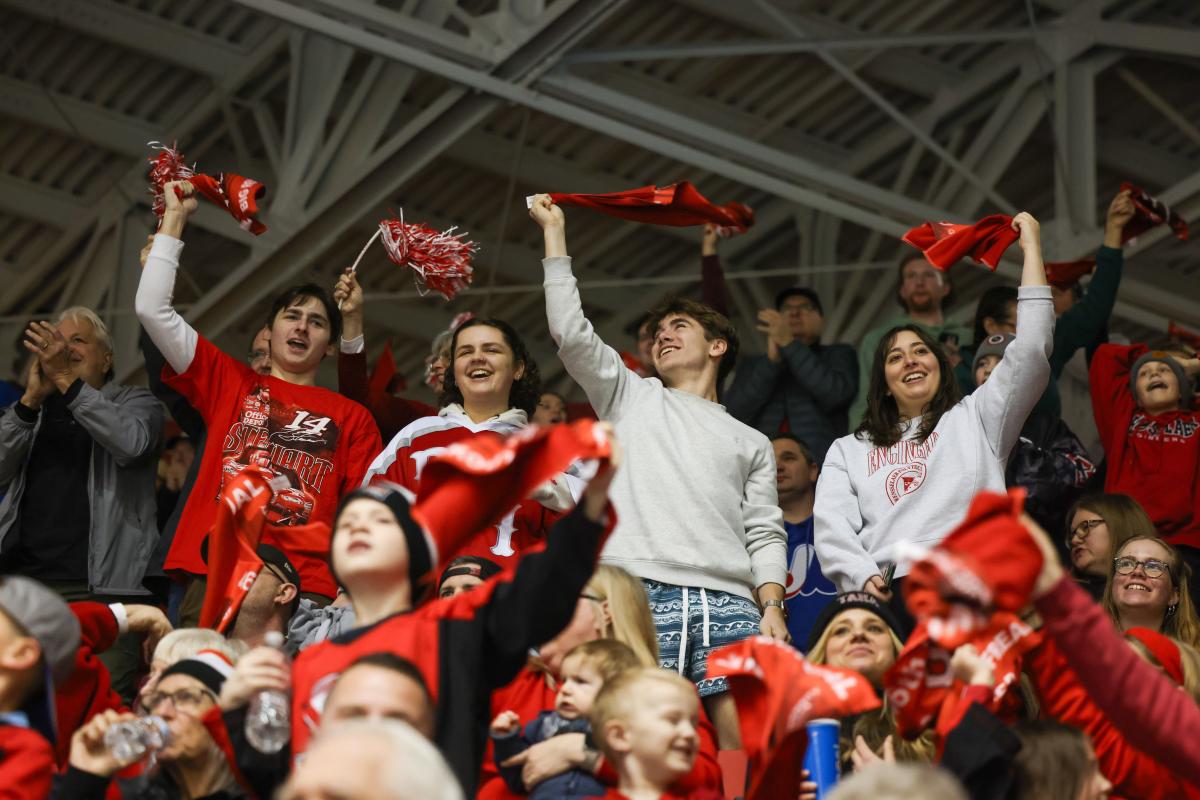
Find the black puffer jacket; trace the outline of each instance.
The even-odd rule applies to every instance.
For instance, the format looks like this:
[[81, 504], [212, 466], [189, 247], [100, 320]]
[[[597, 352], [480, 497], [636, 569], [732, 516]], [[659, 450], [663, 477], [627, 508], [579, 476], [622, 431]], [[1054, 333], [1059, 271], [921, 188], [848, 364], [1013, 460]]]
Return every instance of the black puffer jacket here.
[[1032, 415], [1022, 430], [1021, 435], [1009, 458], [1006, 470], [1006, 484], [1009, 488], [1020, 487], [1027, 491], [1026, 510], [1061, 545], [1065, 540], [1061, 534], [1065, 514], [1082, 493], [1090, 478], [1095, 474], [1096, 468], [1079, 439], [1061, 419]]

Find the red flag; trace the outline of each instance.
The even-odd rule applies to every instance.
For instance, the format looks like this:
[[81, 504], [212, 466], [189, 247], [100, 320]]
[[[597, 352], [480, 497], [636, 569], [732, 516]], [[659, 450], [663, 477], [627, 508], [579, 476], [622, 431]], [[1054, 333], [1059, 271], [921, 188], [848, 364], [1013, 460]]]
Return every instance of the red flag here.
[[[256, 235], [260, 235], [267, 230], [267, 226], [256, 219], [258, 212], [258, 197], [266, 191], [266, 187], [258, 181], [232, 173], [222, 173], [215, 177], [195, 172], [194, 166], [188, 166], [181, 155], [174, 147], [167, 147], [151, 141], [150, 145], [159, 149], [158, 154], [149, 158], [150, 193], [153, 197], [153, 210], [160, 219], [166, 207], [162, 195], [165, 184], [171, 181], [188, 180], [198, 193], [225, 210], [236, 219], [241, 227]], [[178, 196], [183, 195], [176, 189]]]
[[268, 473], [255, 466], [247, 466], [225, 484], [220, 493], [216, 521], [208, 541], [208, 577], [199, 625], [223, 632], [232, 622], [263, 563], [256, 552], [266, 520], [265, 511], [273, 493], [271, 479]]
[[1170, 320], [1168, 324], [1168, 334], [1170, 337], [1188, 345], [1194, 349], [1200, 350], [1200, 334], [1187, 329]]
[[388, 388], [392, 378], [397, 372], [391, 346], [390, 338], [385, 344], [369, 379], [368, 392], [373, 396], [388, 394]]
[[712, 223], [724, 229], [727, 236], [730, 231], [745, 232], [754, 222], [754, 211], [742, 203], [732, 202], [719, 206], [708, 200], [689, 181], [682, 181], [663, 187], [650, 185], [631, 190], [602, 194], [582, 194], [550, 193], [555, 204], [585, 207], [610, 215], [638, 222], [675, 226], [694, 226]]
[[607, 461], [612, 451], [603, 430], [595, 420], [581, 420], [572, 423], [550, 426], [531, 426], [506, 437], [475, 437], [452, 444], [443, 451], [430, 457], [423, 470], [418, 494], [411, 514], [429, 533], [436, 545], [433, 561], [436, 570], [439, 561], [455, 553], [477, 533], [496, 522], [513, 507], [513, 503], [530, 495], [535, 488], [559, 475], [574, 461], [581, 459]]
[[794, 797], [800, 784], [803, 756], [807, 741], [805, 726], [812, 719], [853, 715], [879, 707], [881, 703], [870, 683], [859, 673], [851, 670], [811, 664], [794, 647], [768, 637], [756, 636], [719, 649], [709, 656], [706, 678], [725, 676], [739, 716], [743, 748], [750, 762], [751, 789], [746, 800]]
[[1177, 213], [1157, 198], [1151, 195], [1141, 188], [1128, 182], [1122, 182], [1120, 191], [1129, 191], [1135, 207], [1135, 214], [1124, 227], [1122, 235], [1122, 243], [1127, 242], [1148, 230], [1162, 224], [1168, 225], [1179, 240], [1186, 241], [1188, 237], [1188, 224]]
[[1097, 263], [1093, 258], [1067, 262], [1045, 262], [1045, 269], [1048, 282], [1057, 288], [1064, 291], [1068, 290], [1084, 276], [1092, 273]]
[[[934, 723], [941, 743], [958, 723], [968, 704], [961, 702], [964, 684], [954, 678], [949, 665], [954, 648], [941, 645], [930, 636], [929, 622], [921, 622], [910, 636], [903, 650], [884, 677], [885, 689], [899, 732], [908, 739], [914, 737]], [[972, 643], [984, 658], [993, 665], [996, 681], [987, 708], [1003, 718], [1015, 721], [1015, 696], [1008, 690], [1020, 679], [1021, 657], [1041, 642], [1041, 635], [1015, 615], [1007, 612], [995, 612], [985, 626], [972, 628], [970, 633], [959, 639], [959, 644]]]
[[901, 240], [922, 251], [929, 262], [935, 267], [944, 271], [964, 257], [969, 257], [977, 263], [983, 263], [994, 271], [1004, 251], [1019, 238], [1019, 233], [1012, 228], [1012, 217], [998, 214], [988, 216], [971, 225], [942, 222], [927, 222], [906, 232]]

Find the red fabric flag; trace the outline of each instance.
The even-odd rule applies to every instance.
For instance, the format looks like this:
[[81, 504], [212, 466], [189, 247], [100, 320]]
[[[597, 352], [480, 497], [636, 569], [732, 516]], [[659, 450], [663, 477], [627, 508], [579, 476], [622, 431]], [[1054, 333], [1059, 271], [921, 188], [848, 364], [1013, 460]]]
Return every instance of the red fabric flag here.
[[963, 522], [938, 545], [914, 563], [904, 583], [905, 602], [919, 624], [885, 679], [888, 696], [895, 710], [898, 727], [905, 736], [915, 736], [936, 717], [940, 734], [948, 734], [965, 710], [958, 702], [962, 688], [949, 671], [951, 652], [965, 644], [973, 644], [996, 668], [996, 685], [989, 708], [998, 712], [1011, 684], [1020, 676], [1020, 656], [1039, 641], [1034, 631], [1015, 616], [1029, 601], [1043, 561], [1042, 553], [1019, 520], [1026, 494], [1020, 489], [1006, 495], [984, 492], [975, 497]]
[[1048, 282], [1057, 288], [1064, 291], [1068, 290], [1084, 276], [1092, 273], [1097, 263], [1094, 259], [1082, 259], [1077, 261], [1061, 262], [1045, 262], [1045, 269]]
[[900, 733], [907, 738], [914, 738], [933, 723], [939, 735], [939, 745], [960, 720], [969, 704], [962, 702], [964, 684], [953, 677], [950, 665], [953, 649], [967, 643], [974, 645], [984, 659], [993, 665], [996, 682], [987, 705], [988, 709], [1007, 721], [1015, 721], [1018, 698], [1008, 690], [1020, 679], [1021, 657], [1040, 643], [1041, 635], [1015, 615], [1007, 612], [995, 612], [983, 627], [975, 627], [952, 648], [941, 645], [930, 636], [929, 622], [919, 623], [884, 679], [885, 690]]
[[957, 224], [945, 222], [927, 222], [906, 232], [901, 240], [922, 251], [929, 262], [936, 268], [944, 271], [964, 257], [969, 257], [977, 263], [983, 263], [994, 271], [1004, 251], [1019, 239], [1019, 233], [1012, 228], [1012, 217], [998, 214], [985, 217], [973, 224]]
[[1176, 212], [1143, 189], [1129, 182], [1122, 182], [1120, 191], [1129, 191], [1135, 207], [1135, 214], [1124, 227], [1122, 235], [1122, 243], [1127, 242], [1148, 230], [1162, 224], [1168, 225], [1179, 240], [1186, 241], [1188, 237], [1188, 224]]
[[794, 797], [800, 784], [803, 756], [807, 742], [805, 726], [810, 720], [828, 717], [838, 718], [878, 708], [881, 703], [870, 683], [859, 673], [851, 670], [811, 664], [791, 645], [762, 636], [756, 636], [719, 649], [709, 656], [706, 678], [725, 676], [739, 716], [743, 748], [750, 762], [751, 789], [746, 800]]
[[208, 541], [208, 579], [199, 625], [223, 632], [232, 622], [263, 563], [256, 552], [266, 521], [265, 511], [273, 493], [272, 480], [268, 473], [255, 466], [247, 466], [225, 484], [220, 494], [216, 522]]
[[480, 531], [493, 524], [512, 508], [515, 499], [528, 497], [535, 488], [557, 476], [578, 459], [607, 461], [611, 453], [610, 445], [600, 424], [594, 420], [580, 420], [572, 423], [550, 426], [531, 426], [506, 437], [475, 437], [457, 442], [429, 458], [422, 472], [419, 491], [411, 514], [430, 534], [436, 548], [432, 560], [436, 571], [439, 562], [455, 553]]
[[727, 235], [733, 231], [744, 232], [754, 223], [754, 211], [744, 204], [733, 202], [718, 206], [707, 199], [688, 181], [682, 181], [663, 187], [650, 185], [626, 191], [601, 194], [584, 194], [550, 193], [555, 204], [585, 207], [610, 215], [638, 222], [674, 226], [694, 226], [712, 223], [725, 230], [722, 235]]
[[369, 379], [368, 390], [370, 395], [374, 396], [388, 394], [388, 388], [393, 377], [397, 372], [391, 346], [390, 338], [386, 343], [378, 359]]
[[1194, 349], [1200, 350], [1200, 334], [1187, 329], [1170, 320], [1168, 324], [1168, 334], [1170, 337], [1188, 345]]
[[215, 177], [195, 172], [195, 167], [187, 165], [182, 156], [174, 147], [167, 147], [151, 141], [150, 145], [159, 150], [158, 154], [149, 158], [150, 193], [153, 197], [153, 210], [160, 220], [166, 207], [162, 195], [165, 184], [171, 181], [186, 180], [192, 184], [197, 193], [225, 210], [238, 221], [239, 226], [257, 236], [268, 230], [266, 225], [256, 219], [258, 212], [258, 197], [267, 191], [265, 185], [255, 180], [232, 173], [222, 173]]

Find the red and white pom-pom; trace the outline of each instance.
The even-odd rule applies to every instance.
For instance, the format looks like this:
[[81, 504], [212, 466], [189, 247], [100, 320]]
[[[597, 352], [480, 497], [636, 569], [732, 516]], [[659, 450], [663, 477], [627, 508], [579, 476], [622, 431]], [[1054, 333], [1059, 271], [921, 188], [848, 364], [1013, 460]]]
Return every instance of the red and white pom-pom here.
[[465, 233], [454, 234], [455, 227], [439, 232], [423, 224], [404, 223], [401, 218], [380, 221], [380, 236], [390, 259], [399, 266], [409, 266], [417, 273], [416, 282], [420, 290], [437, 292], [449, 300], [470, 285], [473, 272], [470, 259], [479, 247], [473, 242], [464, 239]]
[[161, 218], [165, 210], [165, 201], [163, 195], [163, 188], [167, 182], [190, 179], [195, 176], [195, 168], [187, 164], [174, 143], [169, 147], [158, 142], [148, 142], [149, 146], [160, 151], [147, 159], [151, 166], [148, 176], [150, 183], [148, 190], [153, 198], [153, 212]]

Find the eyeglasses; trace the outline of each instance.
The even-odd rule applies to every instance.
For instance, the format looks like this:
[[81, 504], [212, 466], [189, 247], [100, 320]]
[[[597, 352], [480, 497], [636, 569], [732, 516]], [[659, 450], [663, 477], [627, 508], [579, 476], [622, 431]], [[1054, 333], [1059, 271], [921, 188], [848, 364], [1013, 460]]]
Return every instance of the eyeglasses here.
[[1170, 572], [1170, 565], [1160, 560], [1152, 559], [1141, 561], [1130, 556], [1123, 556], [1114, 559], [1115, 570], [1118, 574], [1127, 575], [1133, 573], [1140, 565], [1148, 578], [1158, 578]]
[[1083, 520], [1071, 529], [1072, 536], [1078, 536], [1082, 539], [1086, 539], [1092, 529], [1105, 524], [1105, 520], [1098, 518], [1097, 519]]
[[180, 689], [173, 692], [154, 692], [146, 696], [143, 706], [149, 711], [153, 711], [165, 700], [169, 699], [177, 710], [194, 711], [200, 708], [205, 698], [215, 701], [217, 695], [207, 690]]

